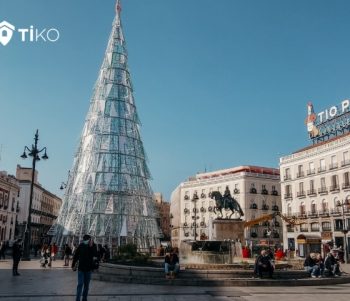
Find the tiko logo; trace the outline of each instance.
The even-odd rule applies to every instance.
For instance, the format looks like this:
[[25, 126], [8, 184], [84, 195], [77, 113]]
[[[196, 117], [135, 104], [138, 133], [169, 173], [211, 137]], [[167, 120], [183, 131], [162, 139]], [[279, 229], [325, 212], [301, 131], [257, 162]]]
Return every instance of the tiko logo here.
[[[55, 28], [45, 29], [47, 28], [41, 29], [36, 28], [32, 25], [28, 28], [20, 28], [16, 30], [20, 36], [21, 43], [22, 42], [56, 42], [60, 37], [59, 31]], [[0, 43], [5, 46], [9, 43], [12, 38], [13, 34], [15, 30], [15, 26], [11, 24], [6, 21], [0, 22]]]
[[4, 21], [0, 23], [0, 43], [5, 46], [9, 43], [12, 37], [13, 33], [13, 32], [15, 29], [15, 27], [9, 23], [5, 21]]

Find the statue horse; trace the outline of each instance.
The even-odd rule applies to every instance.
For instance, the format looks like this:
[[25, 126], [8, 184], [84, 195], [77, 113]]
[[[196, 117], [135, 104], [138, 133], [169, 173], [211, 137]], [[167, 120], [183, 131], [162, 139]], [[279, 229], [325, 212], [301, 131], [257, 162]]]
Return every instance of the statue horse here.
[[232, 213], [230, 215], [228, 218], [230, 219], [232, 215], [236, 212], [238, 212], [241, 218], [244, 214], [239, 203], [234, 198], [229, 195], [230, 196], [222, 196], [220, 192], [219, 191], [215, 191], [211, 193], [211, 198], [216, 200], [216, 204], [214, 207], [214, 211], [215, 215], [217, 209], [221, 214], [221, 219], [223, 216], [222, 209], [230, 209]]

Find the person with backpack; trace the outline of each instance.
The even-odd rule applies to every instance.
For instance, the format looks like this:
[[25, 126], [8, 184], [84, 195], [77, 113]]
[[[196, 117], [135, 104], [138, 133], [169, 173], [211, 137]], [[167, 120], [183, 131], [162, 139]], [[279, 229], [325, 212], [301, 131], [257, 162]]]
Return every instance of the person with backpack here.
[[80, 301], [82, 293], [83, 297], [82, 301], [86, 301], [88, 294], [92, 271], [98, 269], [98, 259], [97, 248], [92, 239], [90, 235], [86, 234], [83, 236], [83, 240], [75, 251], [72, 263], [72, 268], [75, 272], [78, 268], [78, 281], [76, 297], [76, 301]]

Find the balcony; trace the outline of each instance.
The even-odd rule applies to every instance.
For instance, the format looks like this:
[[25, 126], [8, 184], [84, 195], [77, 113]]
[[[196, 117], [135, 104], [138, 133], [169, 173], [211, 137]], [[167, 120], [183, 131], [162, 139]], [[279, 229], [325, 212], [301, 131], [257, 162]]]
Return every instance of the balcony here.
[[322, 227], [322, 231], [324, 232], [328, 232], [331, 231], [331, 227]]
[[324, 166], [318, 168], [318, 173], [326, 172], [326, 167]]
[[322, 209], [324, 210], [320, 210], [319, 213], [320, 216], [329, 216], [329, 210], [327, 209]]
[[313, 195], [317, 195], [317, 193], [316, 189], [312, 189], [307, 191], [307, 195], [312, 196]]
[[284, 176], [284, 179], [285, 181], [293, 179], [290, 177], [292, 176], [288, 174]]
[[304, 171], [299, 171], [296, 176], [298, 178], [304, 177]]
[[272, 211], [279, 211], [279, 207], [277, 205], [273, 205], [272, 207]]
[[311, 170], [307, 170], [307, 175], [309, 175], [307, 176], [312, 175], [316, 173], [315, 169], [309, 169]]
[[269, 206], [265, 204], [263, 205], [262, 206], [262, 210], [266, 210], [264, 211], [269, 210]]
[[261, 194], [266, 195], [268, 195], [268, 190], [266, 189], [262, 189]]
[[254, 194], [258, 193], [257, 192], [256, 188], [251, 188], [250, 191], [250, 193]]
[[339, 193], [340, 189], [339, 185], [335, 184], [337, 185], [333, 185], [329, 187], [329, 191], [332, 192], [338, 191]]
[[284, 195], [284, 199], [292, 199], [293, 198], [292, 193], [288, 193]]
[[333, 163], [329, 165], [329, 169], [332, 170], [338, 168], [338, 163]]
[[300, 232], [309, 232], [309, 229], [307, 228], [300, 228]]
[[301, 191], [297, 192], [297, 197], [299, 198], [306, 197], [305, 191]]
[[346, 190], [344, 189], [350, 189], [350, 183], [343, 183], [342, 185], [342, 189]]
[[277, 190], [273, 190], [271, 194], [275, 196], [278, 196], [278, 191]]
[[309, 211], [308, 213], [308, 217], [311, 218], [317, 218], [318, 216], [318, 212], [316, 211]]
[[298, 212], [297, 215], [298, 218], [306, 218], [307, 216], [306, 217], [306, 212]]
[[341, 213], [341, 212], [340, 208], [335, 208], [331, 209], [331, 215], [338, 215], [338, 217]]
[[318, 189], [318, 193], [321, 194], [328, 194], [328, 189], [326, 187], [322, 187]]
[[290, 232], [294, 232], [294, 228], [290, 227], [287, 227], [287, 232], [292, 233]]
[[350, 159], [346, 159], [348, 160], [343, 160], [341, 163], [341, 165], [342, 167], [350, 165]]

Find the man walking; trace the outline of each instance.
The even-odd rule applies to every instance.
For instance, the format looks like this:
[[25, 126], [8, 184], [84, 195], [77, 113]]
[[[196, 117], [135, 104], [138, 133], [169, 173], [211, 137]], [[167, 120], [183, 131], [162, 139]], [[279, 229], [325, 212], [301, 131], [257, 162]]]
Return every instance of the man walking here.
[[21, 244], [22, 240], [20, 239], [19, 239], [15, 241], [13, 245], [12, 255], [13, 259], [13, 276], [19, 276], [18, 269], [19, 262], [22, 255], [22, 249]]
[[97, 260], [97, 250], [96, 246], [90, 236], [86, 234], [83, 237], [83, 242], [79, 245], [74, 254], [72, 264], [72, 268], [74, 272], [78, 261], [78, 283], [77, 288], [76, 301], [80, 301], [82, 291], [83, 289], [83, 301], [87, 301], [87, 299], [92, 270], [96, 269], [95, 264], [95, 260]]

